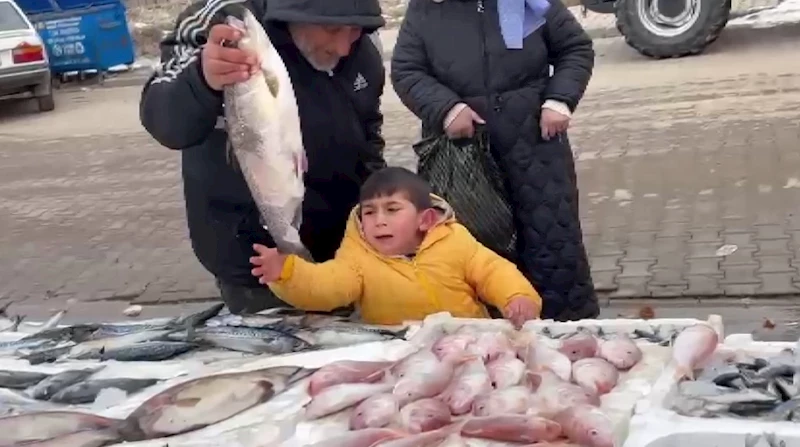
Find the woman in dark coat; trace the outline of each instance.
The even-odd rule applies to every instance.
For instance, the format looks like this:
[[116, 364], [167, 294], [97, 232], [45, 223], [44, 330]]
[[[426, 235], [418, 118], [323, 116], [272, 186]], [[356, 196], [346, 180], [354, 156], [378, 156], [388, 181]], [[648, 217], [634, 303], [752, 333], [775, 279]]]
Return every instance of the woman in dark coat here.
[[404, 104], [423, 121], [423, 137], [445, 133], [451, 138], [472, 137], [476, 123], [486, 123], [494, 155], [507, 176], [519, 236], [517, 254], [519, 267], [542, 295], [544, 302], [542, 318], [569, 320], [597, 317], [599, 310], [579, 223], [578, 196], [574, 160], [566, 131], [571, 116], [583, 95], [591, 76], [594, 64], [594, 52], [591, 40], [570, 12], [559, 0], [411, 0], [393, 52], [391, 76], [395, 91]]

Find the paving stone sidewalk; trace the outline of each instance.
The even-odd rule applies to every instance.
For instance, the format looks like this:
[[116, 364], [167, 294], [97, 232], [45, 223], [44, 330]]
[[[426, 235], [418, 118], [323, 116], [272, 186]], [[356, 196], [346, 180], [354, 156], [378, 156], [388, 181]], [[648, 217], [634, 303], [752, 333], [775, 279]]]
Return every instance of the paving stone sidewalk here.
[[[716, 50], [700, 58], [655, 62], [638, 59], [620, 42], [598, 47], [598, 69], [570, 132], [578, 157], [583, 226], [597, 288], [613, 297], [793, 296], [800, 292], [800, 108], [800, 61], [791, 57], [797, 49], [793, 35], [766, 44], [729, 47], [722, 38]], [[160, 147], [139, 128], [137, 112], [138, 87], [65, 92], [59, 96], [57, 111], [44, 115], [0, 107], [0, 296], [56, 308], [67, 299], [171, 303], [214, 298], [218, 295], [212, 280], [195, 259], [187, 239], [178, 153]], [[405, 110], [390, 90], [384, 97], [389, 162], [413, 168], [415, 159], [409, 148], [419, 135], [417, 121]], [[717, 256], [717, 250], [727, 244], [738, 248], [728, 256]]]

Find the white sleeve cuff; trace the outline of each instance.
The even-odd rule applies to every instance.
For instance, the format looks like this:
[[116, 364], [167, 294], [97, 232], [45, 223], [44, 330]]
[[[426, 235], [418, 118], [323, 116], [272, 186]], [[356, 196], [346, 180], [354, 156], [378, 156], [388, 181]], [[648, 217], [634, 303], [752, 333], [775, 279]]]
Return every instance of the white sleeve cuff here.
[[452, 123], [455, 119], [468, 105], [464, 103], [458, 103], [448, 112], [444, 120], [443, 125], [443, 129], [446, 130]]
[[546, 108], [554, 111], [565, 116], [569, 117], [573, 116], [567, 104], [563, 102], [551, 99], [547, 99], [542, 106], [543, 109]]

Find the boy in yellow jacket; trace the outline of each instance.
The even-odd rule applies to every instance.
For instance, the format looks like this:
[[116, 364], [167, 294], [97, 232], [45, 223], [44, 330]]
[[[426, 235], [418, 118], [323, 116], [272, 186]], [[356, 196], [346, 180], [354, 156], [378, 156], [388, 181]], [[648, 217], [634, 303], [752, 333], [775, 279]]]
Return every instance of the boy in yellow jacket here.
[[389, 167], [373, 174], [363, 185], [359, 204], [351, 214], [342, 244], [333, 259], [323, 263], [310, 263], [294, 255], [287, 256], [261, 245], [253, 246], [259, 255], [250, 259], [254, 267], [252, 274], [269, 287], [284, 301], [303, 310], [326, 311], [356, 303], [365, 323], [392, 325], [408, 320], [419, 320], [430, 314], [446, 311], [456, 317], [483, 318], [490, 316], [480, 298], [502, 310], [504, 316], [519, 327], [527, 320], [538, 318], [541, 310], [541, 297], [513, 264], [479, 243], [464, 226], [457, 223], [452, 209], [444, 200], [432, 194], [430, 186], [416, 174], [403, 168]]

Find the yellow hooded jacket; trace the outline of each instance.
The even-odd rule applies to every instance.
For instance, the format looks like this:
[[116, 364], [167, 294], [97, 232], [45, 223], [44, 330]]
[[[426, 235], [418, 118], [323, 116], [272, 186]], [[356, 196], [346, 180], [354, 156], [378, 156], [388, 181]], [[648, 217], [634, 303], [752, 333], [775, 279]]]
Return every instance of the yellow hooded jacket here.
[[528, 296], [541, 311], [541, 298], [515, 265], [479, 243], [464, 226], [456, 222], [451, 207], [442, 199], [434, 195], [434, 206], [441, 214], [441, 220], [427, 234], [413, 259], [385, 256], [373, 249], [363, 237], [358, 206], [353, 210], [349, 219], [342, 244], [333, 259], [323, 263], [310, 263], [294, 255], [287, 257], [280, 279], [270, 284], [271, 289], [284, 301], [303, 310], [326, 311], [356, 303], [365, 323], [391, 325], [400, 324], [405, 320], [420, 320], [430, 314], [445, 311], [456, 317], [473, 318], [485, 318], [489, 316], [487, 310], [478, 297], [502, 310], [513, 296]]

